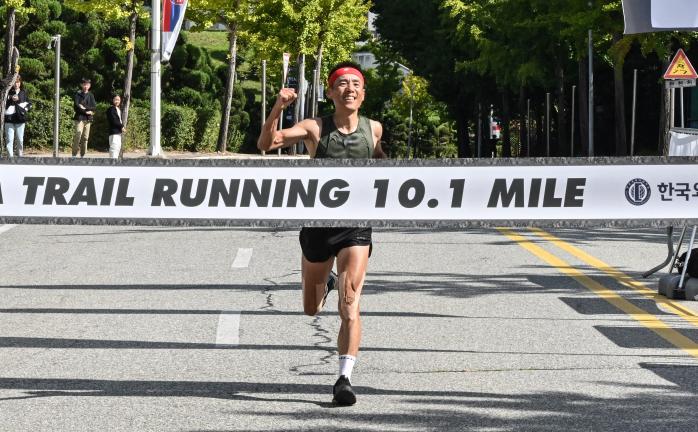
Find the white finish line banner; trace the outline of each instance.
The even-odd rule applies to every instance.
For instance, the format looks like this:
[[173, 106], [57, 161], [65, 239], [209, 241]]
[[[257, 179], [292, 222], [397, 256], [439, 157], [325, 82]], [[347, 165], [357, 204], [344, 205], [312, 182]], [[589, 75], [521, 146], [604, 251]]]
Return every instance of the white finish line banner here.
[[675, 164], [664, 161], [660, 164], [519, 165], [512, 163], [506, 166], [469, 164], [465, 161], [427, 166], [393, 161], [348, 165], [335, 161], [333, 166], [306, 161], [290, 167], [253, 163], [204, 166], [173, 162], [151, 166], [120, 165], [106, 162], [42, 164], [0, 163], [0, 222], [136, 224], [168, 225], [309, 226], [443, 226], [474, 225], [619, 225], [656, 226], [678, 221], [698, 221], [698, 164], [692, 161]]

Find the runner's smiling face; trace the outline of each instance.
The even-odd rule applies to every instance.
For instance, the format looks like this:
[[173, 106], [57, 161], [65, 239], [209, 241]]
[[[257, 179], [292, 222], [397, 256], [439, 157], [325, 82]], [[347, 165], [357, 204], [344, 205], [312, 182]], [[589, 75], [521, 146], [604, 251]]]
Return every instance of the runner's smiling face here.
[[354, 111], [359, 109], [364, 100], [365, 94], [364, 82], [362, 78], [354, 74], [345, 74], [337, 78], [332, 88], [328, 89], [328, 96], [334, 103], [336, 108], [342, 107]]

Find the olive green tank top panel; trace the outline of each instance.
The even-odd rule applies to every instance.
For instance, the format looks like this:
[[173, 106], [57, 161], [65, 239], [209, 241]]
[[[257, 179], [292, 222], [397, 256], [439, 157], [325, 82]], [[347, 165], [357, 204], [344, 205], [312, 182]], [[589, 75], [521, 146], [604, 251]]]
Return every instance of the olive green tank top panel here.
[[359, 116], [359, 124], [356, 131], [350, 134], [344, 134], [339, 131], [335, 125], [332, 116], [322, 117], [322, 127], [321, 136], [315, 156], [315, 158], [361, 159], [368, 159], [372, 157], [373, 151], [373, 136], [369, 118]]

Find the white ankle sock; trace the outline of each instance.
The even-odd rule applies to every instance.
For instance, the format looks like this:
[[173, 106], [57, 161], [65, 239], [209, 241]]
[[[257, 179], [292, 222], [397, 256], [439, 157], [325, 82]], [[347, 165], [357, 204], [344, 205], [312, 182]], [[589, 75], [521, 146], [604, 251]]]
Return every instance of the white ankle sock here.
[[356, 360], [355, 356], [347, 355], [339, 355], [339, 376], [345, 375], [348, 379], [351, 379], [352, 370]]

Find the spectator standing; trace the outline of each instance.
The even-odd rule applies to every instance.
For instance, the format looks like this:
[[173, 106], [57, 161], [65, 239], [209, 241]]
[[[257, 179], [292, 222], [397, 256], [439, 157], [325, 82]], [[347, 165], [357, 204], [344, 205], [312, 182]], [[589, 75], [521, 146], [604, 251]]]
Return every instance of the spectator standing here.
[[91, 124], [96, 106], [96, 102], [93, 94], [89, 92], [91, 85], [91, 79], [83, 78], [81, 82], [81, 90], [77, 92], [74, 98], [74, 111], [75, 131], [72, 148], [72, 156], [75, 157], [79, 152], [81, 157], [85, 156], [89, 137]]
[[14, 156], [14, 144], [16, 136], [17, 148], [18, 157], [23, 157], [23, 142], [26, 119], [26, 114], [31, 106], [25, 90], [21, 87], [22, 83], [22, 78], [18, 76], [14, 85], [10, 90], [6, 102], [5, 120], [6, 134], [6, 145], [9, 159]]
[[118, 159], [120, 154], [122, 143], [122, 134], [125, 129], [122, 121], [120, 103], [121, 105], [121, 99], [119, 95], [114, 95], [112, 99], [112, 105], [107, 110], [106, 114], [109, 127], [109, 150], [110, 158], [114, 159]]

